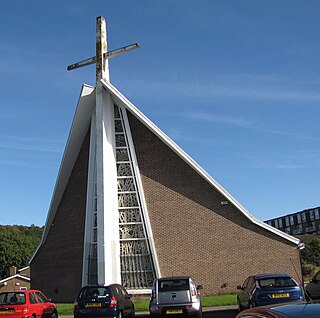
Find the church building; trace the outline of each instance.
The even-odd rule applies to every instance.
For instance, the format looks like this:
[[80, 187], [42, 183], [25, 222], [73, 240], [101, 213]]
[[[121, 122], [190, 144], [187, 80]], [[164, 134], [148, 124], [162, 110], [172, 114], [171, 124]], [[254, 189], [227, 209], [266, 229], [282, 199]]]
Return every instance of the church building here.
[[236, 286], [241, 284], [248, 275], [262, 273], [288, 273], [301, 281], [300, 246], [299, 240], [255, 218], [213, 178], [152, 122], [115, 87], [110, 83], [108, 59], [136, 48], [137, 44], [108, 52], [105, 18], [97, 17], [97, 32], [96, 57], [72, 65], [69, 69], [96, 64], [96, 87], [83, 85], [55, 186], [42, 239], [30, 262], [32, 288], [40, 289], [56, 302], [73, 302], [80, 288], [88, 284], [107, 284], [115, 282], [121, 283], [131, 294], [149, 294], [153, 280], [158, 277], [186, 275], [192, 276], [196, 283], [204, 286], [203, 293], [209, 295], [235, 292]]

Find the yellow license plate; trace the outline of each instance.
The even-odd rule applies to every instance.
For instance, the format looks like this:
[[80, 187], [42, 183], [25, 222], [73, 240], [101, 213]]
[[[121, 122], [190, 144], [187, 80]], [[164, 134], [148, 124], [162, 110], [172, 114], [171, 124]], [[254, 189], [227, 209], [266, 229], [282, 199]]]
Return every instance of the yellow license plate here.
[[86, 308], [101, 307], [101, 303], [87, 303], [86, 306]]
[[14, 314], [14, 310], [2, 310], [1, 312], [0, 310], [0, 315], [3, 314]]
[[285, 293], [281, 294], [272, 294], [272, 298], [288, 298], [290, 296], [289, 293]]
[[183, 314], [183, 310], [181, 309], [168, 309], [170, 310], [166, 310], [166, 314]]

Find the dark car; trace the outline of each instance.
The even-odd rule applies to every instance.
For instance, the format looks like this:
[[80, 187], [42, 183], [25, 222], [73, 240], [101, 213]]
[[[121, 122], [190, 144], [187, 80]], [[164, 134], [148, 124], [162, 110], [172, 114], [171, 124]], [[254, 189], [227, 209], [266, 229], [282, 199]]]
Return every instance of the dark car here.
[[199, 290], [203, 288], [201, 285], [196, 286], [191, 277], [187, 276], [181, 277], [165, 277], [157, 279], [153, 283], [151, 296], [149, 304], [150, 317], [153, 318], [169, 316], [168, 317], [176, 316], [174, 317], [187, 317], [191, 316], [201, 318], [202, 316], [202, 311], [201, 300]]
[[320, 271], [318, 271], [314, 276], [310, 282], [305, 286], [306, 297], [313, 300], [316, 299], [320, 299]]
[[131, 295], [127, 293], [126, 289], [122, 286], [118, 284], [112, 284], [107, 286], [95, 285], [86, 286], [81, 289], [74, 303], [74, 318], [110, 317], [117, 317], [121, 318], [124, 317], [133, 318], [135, 313], [134, 309], [134, 305], [131, 299]]
[[260, 307], [252, 308], [241, 312], [235, 317], [238, 318], [320, 318], [320, 303], [313, 303], [299, 302], [297, 303], [289, 303], [272, 305]]
[[23, 290], [5, 291], [0, 293], [0, 316], [4, 318], [19, 318], [32, 317], [53, 318], [57, 318], [58, 316], [56, 305], [48, 299], [46, 297], [41, 291], [37, 290], [29, 289], [31, 290]]
[[303, 291], [301, 287], [292, 277], [287, 274], [266, 274], [260, 275], [249, 276], [245, 281], [242, 286], [238, 286], [239, 291], [237, 295], [237, 299], [238, 307], [240, 311], [244, 309], [253, 307], [279, 303], [303, 301], [304, 300]]

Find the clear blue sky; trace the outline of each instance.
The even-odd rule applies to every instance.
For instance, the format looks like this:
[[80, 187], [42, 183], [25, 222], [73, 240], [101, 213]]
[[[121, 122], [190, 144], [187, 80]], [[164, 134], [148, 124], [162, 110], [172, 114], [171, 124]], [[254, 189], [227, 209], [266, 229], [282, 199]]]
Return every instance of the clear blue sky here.
[[264, 220], [320, 205], [320, 17], [320, 1], [268, 0], [173, 0], [102, 0], [53, 1], [37, 0], [2, 0], [0, 15], [0, 208], [0, 224], [44, 225], [62, 157], [82, 83], [94, 85], [95, 69], [91, 66], [70, 72], [66, 70], [67, 65], [95, 55], [95, 25], [97, 16], [104, 16], [107, 21], [109, 50], [139, 41], [141, 48], [110, 60], [111, 82], [160, 128], [180, 146], [255, 217]]

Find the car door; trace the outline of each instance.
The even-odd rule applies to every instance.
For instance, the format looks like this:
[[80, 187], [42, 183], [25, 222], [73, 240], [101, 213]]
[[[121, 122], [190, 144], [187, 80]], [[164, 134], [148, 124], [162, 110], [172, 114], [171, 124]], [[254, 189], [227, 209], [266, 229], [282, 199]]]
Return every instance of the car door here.
[[248, 282], [247, 288], [247, 292], [248, 296], [247, 304], [244, 305], [249, 308], [252, 303], [251, 304], [251, 299], [252, 295], [255, 290], [255, 288], [256, 282], [255, 277], [251, 276]]
[[42, 318], [51, 317], [54, 310], [53, 304], [50, 302], [48, 302], [47, 298], [39, 291], [37, 291], [36, 294], [37, 297], [40, 304], [39, 304], [42, 310]]
[[248, 277], [244, 282], [238, 294], [238, 298], [242, 308], [247, 307], [248, 302], [249, 298], [248, 292], [248, 285], [250, 277]]
[[124, 308], [126, 315], [130, 315], [132, 312], [132, 302], [129, 295], [123, 286], [119, 286], [119, 290], [120, 289], [123, 296]]
[[42, 306], [37, 297], [36, 296], [35, 292], [30, 292], [28, 295], [29, 298], [30, 314], [33, 315], [35, 314], [38, 318], [39, 315], [41, 318], [42, 314]]

